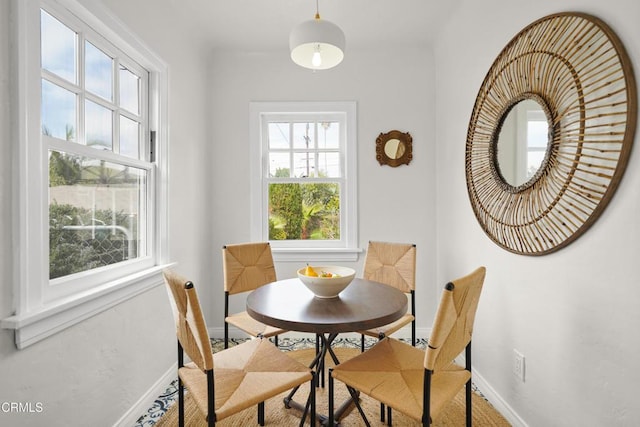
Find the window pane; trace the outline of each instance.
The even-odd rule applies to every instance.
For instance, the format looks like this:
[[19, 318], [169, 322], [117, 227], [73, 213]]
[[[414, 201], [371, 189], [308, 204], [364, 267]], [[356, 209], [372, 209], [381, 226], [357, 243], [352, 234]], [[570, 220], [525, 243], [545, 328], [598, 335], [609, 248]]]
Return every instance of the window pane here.
[[341, 176], [340, 161], [340, 152], [322, 152], [318, 154], [318, 165], [319, 169], [318, 173], [320, 177], [327, 177], [338, 178]]
[[42, 84], [41, 120], [42, 126], [42, 134], [69, 141], [76, 141], [76, 96], [74, 93], [43, 79]]
[[339, 148], [339, 122], [320, 122], [318, 128], [318, 148]]
[[340, 240], [340, 186], [335, 183], [289, 183], [277, 184], [271, 183], [269, 187], [269, 240]]
[[97, 104], [87, 100], [85, 104], [85, 113], [86, 145], [89, 146], [100, 149], [112, 150], [113, 146], [112, 141], [112, 111]]
[[75, 32], [43, 10], [41, 10], [41, 56], [42, 68], [47, 70], [63, 78], [72, 83], [77, 83], [76, 72], [76, 56], [77, 36]]
[[314, 123], [293, 123], [293, 134], [294, 148], [315, 148], [315, 136]]
[[113, 101], [113, 59], [87, 41], [85, 44], [85, 86], [88, 91], [97, 95], [109, 101]]
[[548, 125], [546, 121], [529, 120], [527, 123], [527, 143], [529, 147], [542, 147], [546, 148], [548, 144]]
[[268, 123], [268, 133], [269, 149], [283, 149], [290, 148], [289, 135], [289, 123]]
[[269, 177], [290, 177], [290, 157], [289, 153], [269, 153]]
[[120, 116], [120, 154], [134, 158], [139, 158], [139, 123], [123, 116]]
[[81, 157], [57, 151], [49, 151], [49, 255], [50, 279], [109, 265], [140, 257], [145, 255], [144, 228], [146, 189], [147, 180], [146, 171], [98, 160]]
[[119, 77], [119, 88], [120, 106], [135, 114], [139, 114], [139, 97], [140, 93], [139, 89], [140, 81], [139, 77], [124, 67], [120, 66]]
[[294, 163], [294, 177], [302, 178], [305, 177], [313, 177], [317, 176], [315, 166], [315, 154], [310, 152], [305, 152], [301, 153], [294, 153], [293, 157]]

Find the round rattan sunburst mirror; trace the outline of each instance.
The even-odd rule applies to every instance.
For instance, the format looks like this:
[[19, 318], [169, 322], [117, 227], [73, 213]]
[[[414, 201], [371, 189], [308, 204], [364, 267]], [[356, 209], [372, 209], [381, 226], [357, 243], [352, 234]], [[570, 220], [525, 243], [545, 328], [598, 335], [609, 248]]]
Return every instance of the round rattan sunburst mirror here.
[[487, 74], [478, 93], [468, 128], [465, 163], [467, 188], [476, 218], [487, 235], [501, 247], [515, 253], [529, 255], [544, 255], [564, 247], [582, 235], [596, 220], [611, 199], [626, 167], [635, 133], [637, 110], [637, 94], [631, 63], [621, 42], [612, 30], [600, 19], [581, 13], [557, 13], [537, 20], [518, 33], [499, 54]]

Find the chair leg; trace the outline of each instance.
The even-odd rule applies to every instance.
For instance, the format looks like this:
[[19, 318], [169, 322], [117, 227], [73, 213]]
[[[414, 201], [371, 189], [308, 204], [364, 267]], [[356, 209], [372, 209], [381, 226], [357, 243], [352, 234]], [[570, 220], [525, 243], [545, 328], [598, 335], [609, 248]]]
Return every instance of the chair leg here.
[[363, 334], [361, 334], [361, 352], [364, 352], [365, 348], [365, 335]]
[[426, 369], [424, 370], [423, 385], [423, 410], [422, 423], [423, 427], [429, 427], [431, 422], [431, 417], [430, 413], [431, 407], [431, 378], [432, 372]]
[[[320, 360], [318, 360], [318, 371], [316, 371], [316, 387], [320, 387], [321, 377], [322, 379], [322, 387], [324, 387], [324, 369], [321, 373], [320, 370]], [[317, 357], [320, 352], [320, 335], [316, 333], [316, 355]]]
[[275, 335], [274, 338], [274, 344], [277, 348], [278, 346], [278, 335]]
[[387, 407], [387, 424], [388, 426], [392, 426], [392, 409], [391, 407]]
[[224, 348], [227, 349], [228, 347], [228, 333], [229, 335], [228, 328], [228, 324], [225, 320], [224, 327]]
[[184, 415], [185, 410], [184, 399], [184, 386], [179, 376], [178, 378], [178, 412], [179, 410], [178, 419], [178, 423], [179, 427], [184, 427], [184, 419], [185, 413]]
[[184, 366], [184, 353], [183, 348], [179, 340], [177, 340], [177, 352], [178, 374], [178, 404], [179, 416], [178, 414], [179, 427], [184, 427], [184, 385], [179, 375], [179, 369]]
[[466, 426], [468, 427], [472, 427], [472, 384], [471, 380], [469, 380], [466, 385]]
[[334, 414], [334, 381], [332, 373], [333, 373], [333, 369], [331, 367], [328, 372], [329, 393], [328, 394], [328, 414], [327, 427], [332, 427], [335, 425]]
[[310, 426], [314, 427], [316, 423], [316, 401], [315, 388], [316, 390], [315, 381], [315, 372], [311, 371], [312, 377], [310, 381], [310, 389], [309, 396], [305, 405], [304, 411], [299, 424], [299, 427], [303, 427], [305, 423], [308, 411], [310, 414]]
[[416, 345], [416, 332], [415, 319], [412, 323], [412, 346], [415, 347]]
[[[472, 381], [473, 380], [469, 379], [466, 385], [466, 427], [472, 427]], [[472, 369], [472, 365], [471, 356], [472, 358], [471, 349], [471, 340], [467, 345], [465, 349], [465, 368], [471, 373]]]
[[212, 369], [207, 371], [207, 379], [208, 411], [207, 417], [208, 423], [208, 427], [214, 427], [216, 423], [215, 404], [215, 397], [214, 374]]
[[315, 376], [315, 372], [312, 371], [311, 374], [312, 374], [312, 378], [310, 381], [310, 391], [311, 405], [310, 426], [313, 427], [316, 425], [316, 397]]
[[[386, 422], [385, 421], [385, 407], [384, 403], [380, 403], [380, 418], [382, 423]], [[391, 408], [387, 408], [387, 412], [388, 416], [387, 417], [388, 421], [388, 425], [391, 426]], [[385, 338], [385, 337], [384, 333], [380, 332], [378, 337], [378, 341], [379, 341]]]
[[[320, 385], [323, 389], [325, 385], [325, 377], [322, 360], [318, 360], [318, 365], [317, 378], [316, 387], [320, 387]], [[315, 354], [317, 357], [320, 352], [320, 344], [321, 336], [318, 334], [316, 334], [315, 345]]]
[[264, 411], [265, 409], [265, 405], [264, 401], [258, 404], [258, 416], [257, 414], [258, 419], [258, 423], [260, 426], [264, 426], [265, 424], [265, 416]]

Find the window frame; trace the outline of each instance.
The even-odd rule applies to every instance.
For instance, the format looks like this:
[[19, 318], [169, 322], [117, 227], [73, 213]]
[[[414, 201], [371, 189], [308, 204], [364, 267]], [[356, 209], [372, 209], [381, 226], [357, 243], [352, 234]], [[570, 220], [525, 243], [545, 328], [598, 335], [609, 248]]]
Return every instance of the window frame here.
[[[306, 261], [313, 260], [340, 261], [356, 261], [361, 250], [357, 246], [357, 144], [356, 103], [352, 101], [336, 102], [250, 102], [250, 131], [251, 157], [250, 172], [251, 186], [250, 190], [251, 210], [251, 239], [255, 241], [270, 241], [275, 261]], [[340, 118], [344, 142], [339, 149], [343, 176], [338, 179], [328, 179], [324, 181], [340, 182], [342, 186], [340, 208], [341, 239], [335, 241], [321, 240], [291, 241], [269, 240], [268, 219], [268, 186], [271, 181], [268, 177], [269, 170], [267, 141], [264, 136], [270, 117], [276, 121], [280, 118], [293, 122], [292, 118], [302, 119], [306, 116], [311, 121], [320, 121], [324, 118]], [[301, 178], [292, 178], [286, 182], [302, 182]]]
[[[14, 151], [13, 224], [16, 235], [17, 250], [14, 265], [14, 315], [0, 321], [2, 328], [15, 330], [16, 346], [21, 349], [96, 314], [131, 298], [151, 288], [162, 284], [161, 272], [168, 264], [167, 178], [168, 166], [167, 150], [168, 140], [167, 112], [168, 72], [167, 65], [128, 29], [104, 6], [98, 3], [84, 6], [74, 0], [12, 0], [11, 9], [15, 18], [12, 34], [16, 46], [12, 52], [12, 78], [16, 83], [12, 99], [15, 106], [12, 134], [17, 147]], [[149, 126], [143, 134], [145, 142], [153, 132], [155, 136], [155, 162], [131, 159], [130, 164], [147, 169], [147, 209], [152, 222], [147, 232], [149, 256], [136, 262], [124, 262], [120, 265], [72, 275], [75, 282], [61, 292], [55, 290], [53, 281], [49, 281], [48, 193], [49, 181], [48, 149], [60, 148], [61, 142], [43, 135], [40, 124], [42, 72], [40, 64], [40, 11], [41, 7], [76, 31], [78, 23], [84, 28], [89, 28], [108, 43], [117, 47], [127, 58], [148, 71], [148, 92], [141, 102], [150, 104], [145, 106]], [[94, 148], [81, 146], [79, 151], [85, 151], [94, 158], [111, 158], [122, 164], [122, 158], [112, 153], [101, 153], [97, 157]], [[129, 62], [123, 62], [124, 67], [131, 66]], [[94, 278], [86, 283], [89, 276]]]

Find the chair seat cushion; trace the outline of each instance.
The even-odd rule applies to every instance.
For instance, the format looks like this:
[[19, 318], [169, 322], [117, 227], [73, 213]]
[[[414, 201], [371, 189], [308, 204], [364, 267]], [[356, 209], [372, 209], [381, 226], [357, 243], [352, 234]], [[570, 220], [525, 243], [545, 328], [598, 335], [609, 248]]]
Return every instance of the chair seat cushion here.
[[[412, 346], [390, 338], [385, 338], [370, 349], [349, 360], [342, 363], [333, 369], [333, 378], [353, 387], [392, 408], [420, 421], [423, 413], [423, 400], [424, 362], [425, 352]], [[471, 377], [470, 372], [452, 362], [450, 365], [433, 374], [431, 392], [431, 419], [436, 419], [441, 411]]]
[[[269, 398], [310, 380], [312, 376], [309, 368], [288, 356], [278, 349], [266, 339], [255, 339], [214, 354], [215, 411], [217, 420], [221, 420], [237, 412], [255, 405]], [[206, 374], [192, 364], [188, 364], [178, 370], [179, 375], [200, 409], [203, 413], [207, 414], [207, 383]]]
[[286, 332], [285, 330], [266, 325], [254, 319], [245, 311], [231, 315], [225, 318], [226, 322], [240, 329], [254, 337], [262, 336], [268, 338]]

